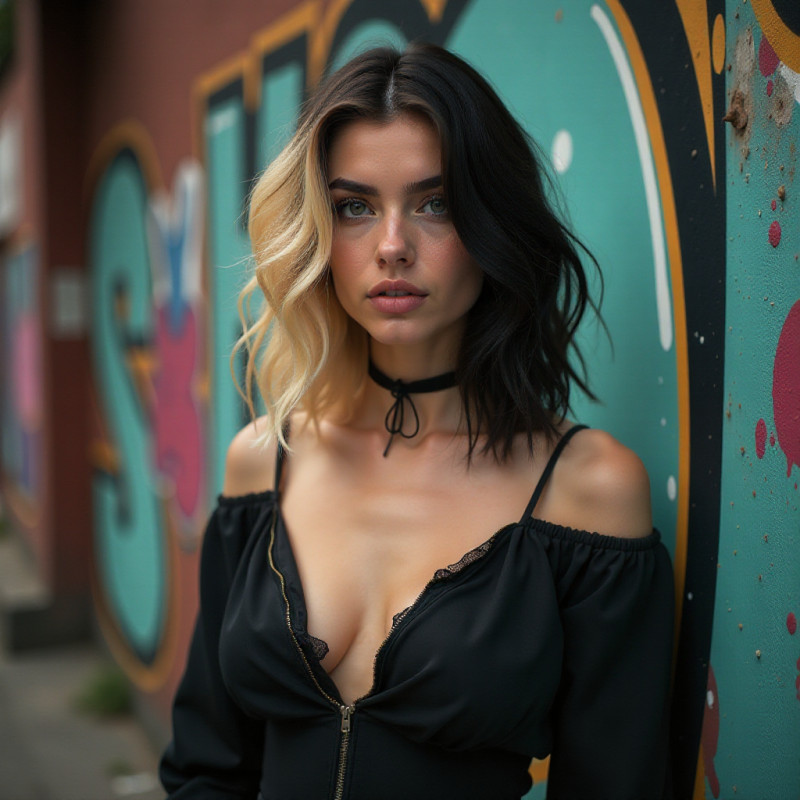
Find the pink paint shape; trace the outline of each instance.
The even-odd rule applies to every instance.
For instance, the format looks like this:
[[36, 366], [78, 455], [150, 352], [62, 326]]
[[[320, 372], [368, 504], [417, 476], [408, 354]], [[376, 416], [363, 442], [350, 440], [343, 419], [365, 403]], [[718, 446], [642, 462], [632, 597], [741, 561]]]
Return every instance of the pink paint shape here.
[[204, 449], [200, 411], [193, 392], [198, 359], [197, 355], [201, 342], [194, 310], [187, 306], [180, 331], [174, 334], [169, 325], [169, 307], [164, 305], [156, 308], [155, 350], [158, 356], [158, 367], [154, 377], [155, 400], [154, 417], [154, 429], [156, 444], [156, 464], [159, 470], [173, 479], [178, 507], [186, 517], [191, 517], [198, 507], [204, 470]]
[[795, 614], [793, 612], [789, 612], [787, 616], [786, 623], [787, 629], [790, 635], [795, 635], [797, 628], [797, 622]]
[[766, 37], [763, 34], [759, 46], [758, 59], [760, 71], [764, 77], [770, 77], [775, 71], [779, 63], [779, 59]]
[[800, 370], [797, 366], [800, 362], [800, 299], [791, 308], [783, 325], [776, 350], [773, 371], [773, 409], [777, 442], [787, 458], [787, 477], [791, 475], [793, 465], [800, 465]]
[[773, 93], [774, 85], [772, 80], [771, 79], [767, 81], [766, 89], [766, 93], [768, 97], [771, 97]]
[[755, 443], [757, 458], [762, 459], [765, 454], [766, 432], [766, 425], [763, 418], [758, 420], [755, 431]]
[[37, 320], [31, 313], [22, 313], [16, 320], [12, 330], [11, 351], [12, 396], [18, 419], [28, 431], [36, 430], [41, 423], [41, 359], [39, 347], [40, 343]]
[[775, 199], [772, 199], [771, 204], [771, 208], [774, 212], [775, 211], [777, 207], [777, 203]]
[[768, 239], [773, 248], [776, 248], [780, 242], [782, 230], [779, 222], [776, 220], [771, 223], [768, 233]]

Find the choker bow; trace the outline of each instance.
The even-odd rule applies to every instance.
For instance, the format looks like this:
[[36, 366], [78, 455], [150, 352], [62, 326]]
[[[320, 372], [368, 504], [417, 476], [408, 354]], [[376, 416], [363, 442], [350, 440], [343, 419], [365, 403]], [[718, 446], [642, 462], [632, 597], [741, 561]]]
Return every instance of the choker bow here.
[[[428, 393], [443, 390], [456, 386], [456, 379], [455, 372], [450, 372], [429, 378], [416, 381], [406, 382], [399, 379], [393, 380], [377, 368], [370, 359], [368, 366], [368, 374], [375, 383], [391, 392], [394, 402], [387, 412], [385, 419], [385, 426], [390, 437], [382, 456], [387, 456], [394, 437], [397, 433], [404, 438], [411, 439], [419, 432], [420, 424], [418, 413], [410, 394]], [[404, 424], [406, 402], [410, 408], [414, 418], [414, 428], [411, 433], [407, 433], [403, 430]]]

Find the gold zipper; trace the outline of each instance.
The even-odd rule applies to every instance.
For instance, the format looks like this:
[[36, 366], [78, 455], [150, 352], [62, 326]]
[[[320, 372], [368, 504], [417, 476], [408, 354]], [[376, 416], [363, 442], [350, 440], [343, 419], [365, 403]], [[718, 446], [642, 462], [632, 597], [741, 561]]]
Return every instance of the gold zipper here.
[[348, 748], [351, 725], [351, 718], [355, 710], [355, 705], [341, 705], [339, 709], [341, 717], [341, 729], [340, 746], [336, 785], [334, 796], [334, 800], [342, 800], [344, 788], [344, 783], [347, 764]]
[[355, 711], [355, 705], [346, 705], [342, 704], [323, 689], [306, 657], [292, 626], [289, 600], [286, 593], [284, 577], [275, 564], [273, 557], [273, 549], [277, 516], [277, 508], [273, 513], [268, 552], [268, 559], [271, 568], [279, 578], [285, 609], [285, 621], [291, 637], [304, 664], [307, 672], [313, 683], [322, 696], [338, 710], [341, 717], [340, 734], [339, 759], [334, 796], [334, 800], [340, 800], [343, 796], [352, 715]]

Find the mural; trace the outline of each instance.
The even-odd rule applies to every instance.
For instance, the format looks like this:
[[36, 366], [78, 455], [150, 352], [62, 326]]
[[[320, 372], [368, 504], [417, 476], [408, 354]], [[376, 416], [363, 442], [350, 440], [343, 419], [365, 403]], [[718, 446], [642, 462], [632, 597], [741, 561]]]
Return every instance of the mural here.
[[177, 171], [172, 198], [142, 166], [152, 154], [141, 131], [123, 129], [113, 132], [101, 158], [90, 230], [93, 345], [101, 434], [95, 445], [94, 497], [98, 594], [102, 619], [122, 658], [139, 684], [151, 688], [160, 684], [170, 668], [175, 645], [168, 598], [176, 583], [174, 544], [194, 550], [207, 503], [204, 475], [205, 452], [202, 398], [206, 391], [203, 374], [204, 309], [201, 288], [202, 268], [204, 173], [198, 162], [186, 160]]
[[[98, 431], [95, 490], [99, 602], [117, 652], [139, 685], [153, 690], [176, 675], [177, 636], [194, 617], [193, 594], [176, 588], [191, 565], [211, 498], [221, 487], [226, 446], [247, 416], [231, 379], [230, 350], [241, 329], [235, 300], [247, 274], [246, 200], [253, 178], [292, 135], [300, 104], [324, 72], [367, 45], [423, 38], [456, 50], [487, 75], [549, 157], [567, 213], [604, 268], [604, 304], [614, 349], [590, 321], [581, 332], [600, 406], [576, 399], [575, 417], [611, 431], [641, 455], [651, 476], [655, 519], [673, 556], [678, 600], [673, 749], [678, 797], [780, 796], [800, 782], [796, 727], [800, 704], [797, 616], [800, 612], [800, 564], [797, 559], [800, 390], [796, 365], [800, 357], [799, 213], [793, 199], [800, 95], [798, 31], [766, 0], [661, 3], [455, 0], [346, 0], [332, 4], [300, 3], [217, 70], [199, 76], [192, 91], [199, 153], [176, 170], [170, 194], [161, 179], [153, 146], [143, 131], [115, 130], [97, 153], [90, 229]], [[751, 742], [733, 731], [769, 730], [770, 758], [753, 759]], [[530, 798], [544, 798], [547, 764], [535, 764]]]

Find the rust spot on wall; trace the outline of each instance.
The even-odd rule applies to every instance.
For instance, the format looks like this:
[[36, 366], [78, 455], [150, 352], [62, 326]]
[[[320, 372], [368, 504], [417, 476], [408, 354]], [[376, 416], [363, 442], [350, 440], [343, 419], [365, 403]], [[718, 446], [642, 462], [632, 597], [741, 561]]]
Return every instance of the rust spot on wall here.
[[731, 123], [734, 129], [739, 132], [746, 128], [749, 119], [748, 114], [745, 108], [745, 95], [740, 89], [735, 89], [729, 107], [722, 121]]

